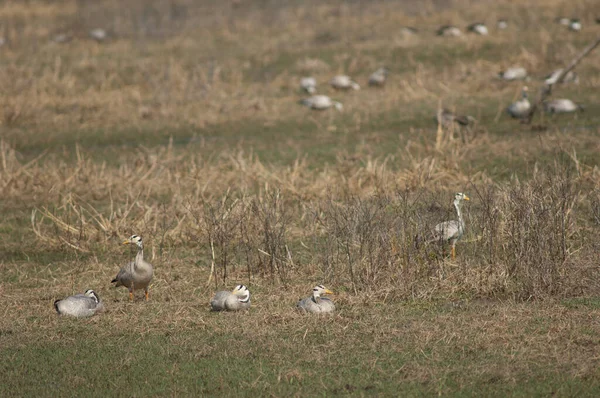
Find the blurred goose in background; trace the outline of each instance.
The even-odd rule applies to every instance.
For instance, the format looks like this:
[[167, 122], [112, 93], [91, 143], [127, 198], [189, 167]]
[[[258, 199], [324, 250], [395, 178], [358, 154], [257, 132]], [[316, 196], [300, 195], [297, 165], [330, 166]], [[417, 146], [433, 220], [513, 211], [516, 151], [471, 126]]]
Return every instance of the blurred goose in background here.
[[311, 109], [318, 110], [325, 110], [333, 106], [340, 111], [343, 109], [343, 105], [340, 102], [334, 101], [329, 97], [325, 95], [315, 95], [308, 98], [302, 99], [300, 102], [301, 104], [306, 106]]
[[317, 285], [319, 286], [314, 287], [312, 296], [306, 298], [301, 300], [297, 303], [297, 307], [300, 311], [304, 312], [315, 313], [330, 313], [335, 310], [335, 306], [333, 302], [328, 298], [322, 296], [325, 294], [333, 294], [333, 292], [326, 288], [322, 285]]
[[463, 236], [465, 229], [465, 224], [462, 215], [461, 208], [464, 200], [470, 200], [466, 194], [462, 193], [455, 193], [453, 204], [454, 205], [458, 218], [457, 220], [447, 221], [437, 224], [432, 231], [434, 237], [428, 242], [434, 242], [436, 241], [444, 243], [448, 242], [451, 246], [451, 256], [454, 260], [456, 255], [455, 248], [456, 242]]
[[149, 297], [149, 286], [153, 276], [153, 266], [144, 260], [142, 238], [137, 235], [133, 235], [122, 243], [126, 245], [131, 244], [137, 245], [138, 249], [137, 255], [133, 261], [122, 267], [111, 283], [115, 283], [115, 287], [124, 286], [129, 289], [129, 296], [130, 300], [133, 300], [135, 290], [144, 289], [145, 295], [145, 300], [147, 301]]
[[443, 109], [439, 108], [437, 112], [435, 119], [437, 123], [447, 128], [452, 126], [454, 122], [460, 125], [466, 126], [475, 121], [475, 120], [472, 116], [457, 115], [448, 109], [444, 108]]
[[475, 33], [479, 35], [488, 35], [489, 33], [487, 26], [483, 23], [477, 22], [479, 23], [474, 23], [468, 26], [467, 29], [470, 32]]
[[564, 17], [559, 17], [555, 19], [556, 23], [557, 23], [564, 26], [569, 26], [571, 22], [572, 21], [568, 18]]
[[526, 69], [522, 67], [512, 67], [503, 71], [498, 74], [498, 77], [504, 80], [510, 81], [519, 80], [523, 80], [527, 78], [528, 74]]
[[378, 69], [374, 72], [374, 73], [370, 75], [368, 82], [370, 86], [377, 86], [381, 87], [384, 86], [386, 81], [389, 71], [386, 67], [382, 67]]
[[438, 29], [437, 34], [438, 36], [451, 37], [458, 37], [462, 35], [462, 34], [461, 30], [457, 27], [450, 25], [444, 25]]
[[95, 314], [104, 310], [103, 304], [97, 294], [93, 290], [89, 289], [82, 294], [73, 295], [61, 300], [57, 300], [54, 302], [54, 306], [58, 314], [71, 316], [80, 318], [93, 316]]
[[504, 30], [508, 28], [508, 21], [505, 19], [498, 19], [497, 22], [497, 28], [500, 30]]
[[226, 291], [218, 291], [210, 301], [211, 311], [234, 311], [246, 309], [250, 308], [250, 293], [248, 289], [245, 285], [237, 285], [232, 292]]
[[[550, 85], [552, 85], [556, 83], [560, 74], [561, 74], [563, 70], [562, 68], [554, 71], [549, 75], [545, 77], [545, 84]], [[579, 83], [579, 77], [574, 71], [570, 70], [563, 79], [561, 83]]]
[[544, 101], [543, 105], [546, 112], [552, 114], [566, 113], [570, 113], [585, 110], [582, 106], [569, 99], [556, 99]]
[[411, 27], [405, 26], [401, 28], [401, 33], [406, 36], [412, 36], [418, 34], [418, 29]]
[[528, 116], [531, 110], [531, 104], [528, 98], [528, 87], [524, 86], [522, 90], [522, 95], [521, 99], [517, 100], [507, 107], [507, 112], [514, 118], [524, 118]]
[[340, 90], [347, 90], [351, 89], [356, 90], [360, 90], [360, 86], [355, 82], [347, 75], [337, 75], [332, 78], [329, 83], [334, 88]]
[[582, 24], [580, 20], [581, 19], [575, 18], [573, 19], [571, 19], [568, 26], [569, 30], [573, 31], [578, 32], [582, 30]]
[[108, 37], [106, 30], [100, 28], [96, 28], [89, 31], [89, 37], [98, 42], [100, 42], [105, 41]]
[[57, 33], [52, 39], [54, 42], [62, 44], [62, 43], [66, 43], [70, 41], [71, 41], [72, 37], [70, 34], [64, 33]]
[[310, 94], [312, 94], [317, 91], [316, 90], [317, 83], [315, 78], [313, 77], [303, 77], [302, 79], [301, 77], [300, 85], [301, 89], [302, 89]]

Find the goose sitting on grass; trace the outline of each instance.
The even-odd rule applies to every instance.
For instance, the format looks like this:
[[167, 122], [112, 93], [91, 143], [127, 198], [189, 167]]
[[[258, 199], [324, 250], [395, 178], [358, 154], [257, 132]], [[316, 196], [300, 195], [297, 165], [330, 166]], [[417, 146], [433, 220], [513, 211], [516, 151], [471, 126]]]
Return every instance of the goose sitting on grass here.
[[89, 289], [82, 294], [73, 295], [61, 300], [55, 300], [54, 305], [55, 309], [59, 315], [65, 315], [79, 318], [90, 317], [104, 310], [103, 304], [97, 294], [93, 290]]
[[489, 33], [487, 26], [483, 23], [479, 22], [478, 23], [474, 23], [468, 26], [467, 30], [470, 32], [480, 35], [488, 35]]
[[337, 75], [332, 78], [329, 83], [334, 89], [341, 90], [347, 90], [351, 89], [356, 90], [360, 90], [360, 85], [352, 80], [349, 76], [345, 75]]
[[580, 20], [581, 19], [575, 18], [570, 20], [568, 27], [570, 31], [578, 32], [582, 30], [582, 24]]
[[250, 297], [250, 293], [248, 289], [245, 285], [237, 285], [232, 292], [226, 291], [218, 291], [210, 301], [211, 311], [234, 311], [247, 309], [251, 306]]
[[333, 294], [333, 292], [326, 288], [322, 285], [319, 285], [313, 288], [313, 292], [311, 296], [301, 300], [297, 303], [297, 307], [301, 312], [316, 313], [330, 313], [335, 310], [335, 306], [333, 302], [328, 298], [322, 296], [325, 294]]
[[498, 76], [500, 79], [508, 81], [521, 80], [523, 80], [527, 78], [528, 74], [526, 69], [522, 67], [511, 67], [499, 73]]
[[316, 95], [311, 97], [303, 99], [300, 102], [301, 104], [306, 106], [311, 109], [323, 111], [333, 106], [339, 111], [343, 110], [343, 106], [340, 102], [334, 101], [329, 97], [325, 95]]
[[315, 93], [317, 84], [316, 79], [313, 77], [303, 77], [302, 79], [301, 77], [300, 85], [301, 89], [311, 94]]
[[436, 33], [438, 36], [449, 37], [457, 37], [462, 36], [462, 32], [461, 31], [458, 27], [450, 25], [444, 25], [438, 29]]
[[585, 110], [582, 106], [569, 99], [556, 99], [544, 101], [543, 105], [546, 112], [552, 114], [567, 113], [571, 113]]
[[497, 22], [497, 29], [502, 30], [504, 30], [508, 28], [508, 21], [505, 19], [498, 19]]
[[[557, 69], [547, 76], [545, 78], [544, 82], [548, 85], [552, 85], [557, 83], [558, 78], [564, 69], [560, 68], [562, 69]], [[579, 83], [579, 78], [575, 71], [570, 70], [563, 79], [561, 83], [575, 83], [575, 84]]]
[[129, 239], [124, 241], [124, 245], [133, 244], [137, 245], [138, 249], [137, 255], [133, 261], [122, 267], [111, 283], [115, 283], [115, 287], [124, 286], [128, 288], [130, 301], [133, 301], [135, 290], [144, 289], [145, 295], [145, 300], [147, 301], [149, 297], [149, 286], [153, 276], [153, 266], [144, 260], [142, 238], [137, 235], [132, 235]]
[[522, 98], [514, 102], [510, 105], [506, 109], [508, 113], [511, 117], [521, 119], [526, 118], [529, 114], [531, 110], [531, 104], [528, 98], [528, 89], [525, 85], [522, 90]]

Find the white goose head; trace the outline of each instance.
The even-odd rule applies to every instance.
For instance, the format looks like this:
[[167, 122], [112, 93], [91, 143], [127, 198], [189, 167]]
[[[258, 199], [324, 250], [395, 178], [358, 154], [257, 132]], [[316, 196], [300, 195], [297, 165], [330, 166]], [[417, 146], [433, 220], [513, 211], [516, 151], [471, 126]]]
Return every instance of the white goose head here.
[[84, 296], [88, 297], [93, 298], [97, 305], [99, 303], [100, 299], [99, 297], [93, 290], [89, 289], [84, 292]]
[[470, 199], [467, 195], [461, 192], [457, 193], [456, 193], [454, 197], [454, 204], [455, 206], [459, 206], [462, 204], [463, 200], [469, 201]]
[[123, 242], [124, 245], [131, 244], [136, 244], [140, 249], [144, 249], [143, 248], [142, 238], [140, 236], [136, 235], [132, 235], [131, 237]]
[[333, 292], [322, 285], [319, 285], [313, 288], [313, 297], [317, 303], [320, 298], [322, 296], [326, 294], [333, 294]]
[[238, 301], [242, 303], [246, 303], [249, 302], [250, 298], [250, 293], [248, 288], [244, 285], [241, 284], [236, 286], [232, 292], [232, 294], [233, 294], [238, 297]]

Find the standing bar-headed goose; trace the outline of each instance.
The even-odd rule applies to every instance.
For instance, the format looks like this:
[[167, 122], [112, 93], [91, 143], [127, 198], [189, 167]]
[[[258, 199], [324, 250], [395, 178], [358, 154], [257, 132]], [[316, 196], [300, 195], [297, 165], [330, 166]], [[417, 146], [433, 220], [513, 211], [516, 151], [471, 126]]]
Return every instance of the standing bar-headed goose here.
[[522, 95], [521, 99], [517, 100], [507, 107], [507, 113], [514, 118], [524, 118], [528, 116], [531, 110], [531, 104], [528, 98], [528, 87], [524, 86], [522, 90]]
[[133, 235], [122, 243], [126, 245], [131, 244], [137, 245], [138, 249], [137, 255], [133, 261], [122, 267], [111, 283], [115, 283], [115, 287], [124, 286], [128, 288], [130, 300], [133, 300], [135, 290], [144, 289], [145, 295], [145, 300], [147, 301], [149, 297], [149, 286], [153, 276], [153, 266], [144, 260], [142, 238], [137, 235]]

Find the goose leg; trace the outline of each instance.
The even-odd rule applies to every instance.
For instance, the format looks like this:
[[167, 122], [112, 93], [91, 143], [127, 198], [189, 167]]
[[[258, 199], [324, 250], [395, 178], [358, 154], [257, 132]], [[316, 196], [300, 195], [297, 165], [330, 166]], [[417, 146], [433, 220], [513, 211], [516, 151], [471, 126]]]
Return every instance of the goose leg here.
[[456, 246], [452, 245], [451, 250], [451, 258], [454, 260], [456, 256], [455, 247]]
[[145, 290], [145, 300], [148, 301], [149, 297], [149, 290], [147, 287]]
[[130, 301], [133, 301], [134, 299], [134, 288], [131, 288], [129, 292], [129, 297]]

